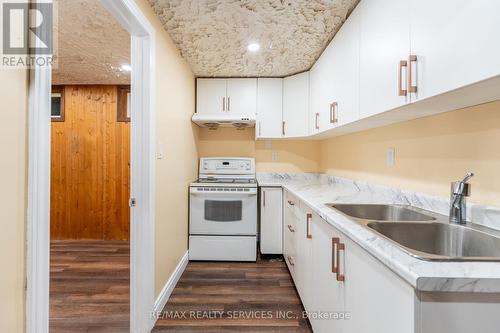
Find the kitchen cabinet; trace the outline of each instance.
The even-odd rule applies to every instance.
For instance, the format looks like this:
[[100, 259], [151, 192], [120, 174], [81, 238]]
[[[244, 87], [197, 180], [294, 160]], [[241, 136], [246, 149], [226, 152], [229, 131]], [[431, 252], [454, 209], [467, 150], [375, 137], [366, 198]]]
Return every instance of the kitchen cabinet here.
[[282, 124], [284, 137], [300, 137], [308, 135], [309, 89], [309, 72], [305, 72], [284, 78], [283, 85], [283, 122]]
[[284, 210], [283, 208], [284, 240], [283, 255], [286, 263], [293, 278], [295, 278], [295, 264], [296, 260], [295, 258], [296, 254], [295, 237], [298, 219], [295, 212], [295, 206], [298, 202], [289, 192], [285, 190], [283, 196], [284, 200], [283, 204]]
[[[336, 271], [334, 242], [340, 238], [340, 233], [334, 228], [320, 218], [317, 214], [313, 214], [312, 222], [313, 246], [313, 264], [312, 273], [314, 277], [314, 294], [312, 308], [313, 311], [318, 311], [322, 313], [330, 313], [334, 312], [340, 314], [344, 311], [344, 287], [343, 282], [338, 281]], [[328, 333], [332, 332], [341, 333], [343, 328], [343, 319], [328, 319], [311, 317], [310, 321], [315, 333]]]
[[296, 221], [296, 231], [294, 235], [295, 249], [296, 249], [295, 258], [296, 271], [295, 274], [295, 284], [305, 309], [311, 309], [314, 296], [313, 288], [314, 288], [312, 269], [313, 265], [313, 260], [312, 243], [313, 237], [311, 228], [312, 220], [312, 215], [307, 207], [303, 204], [299, 203], [298, 215]]
[[337, 33], [332, 41], [310, 71], [310, 101], [309, 130], [310, 134], [314, 134], [358, 120], [359, 116], [359, 45], [360, 11], [355, 9], [349, 18]]
[[256, 127], [256, 138], [282, 138], [282, 126], [283, 116], [282, 112], [283, 90], [283, 79], [279, 78], [259, 78], [257, 82], [257, 104]]
[[[410, 54], [410, 29], [409, 10], [410, 0], [372, 0], [360, 2], [357, 9], [360, 13], [360, 117], [364, 118], [408, 104], [410, 99], [406, 92], [406, 71], [408, 64], [404, 65]], [[434, 10], [429, 7], [429, 11]]]
[[251, 119], [255, 118], [257, 106], [257, 79], [253, 78], [217, 79], [197, 79], [197, 114], [214, 115], [221, 114], [225, 115], [232, 114], [247, 117]]
[[283, 254], [283, 234], [282, 203], [283, 205], [282, 191], [281, 187], [261, 187], [260, 192], [261, 193], [260, 200], [260, 251], [264, 254]]
[[411, 54], [415, 55], [417, 59], [412, 65], [416, 74], [414, 78], [417, 89], [414, 99], [423, 99], [443, 93], [500, 75], [500, 45], [497, 40], [500, 29], [500, 21], [498, 15], [500, 11], [500, 2], [488, 0], [443, 0], [439, 1], [423, 0], [412, 0], [409, 12], [411, 23]]
[[197, 92], [196, 111], [198, 114], [202, 114], [206, 115], [211, 114], [216, 114], [225, 112], [226, 108], [226, 93], [227, 79], [197, 79]]

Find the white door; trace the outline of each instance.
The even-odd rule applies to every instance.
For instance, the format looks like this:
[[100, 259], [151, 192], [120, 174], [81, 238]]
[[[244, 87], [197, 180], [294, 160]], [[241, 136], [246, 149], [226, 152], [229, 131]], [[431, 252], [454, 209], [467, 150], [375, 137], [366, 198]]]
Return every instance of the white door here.
[[237, 79], [227, 79], [227, 111], [232, 114], [246, 116], [254, 120], [257, 108], [257, 79], [253, 78], [239, 78]]
[[282, 191], [281, 187], [276, 187], [272, 188], [268, 187], [261, 188], [260, 207], [260, 249], [263, 254], [283, 254], [283, 231], [282, 208], [283, 199], [282, 198]]
[[411, 53], [417, 56], [416, 67], [417, 74], [415, 78], [417, 87], [416, 98], [421, 99], [429, 97], [449, 91], [483, 80], [500, 75], [500, 44], [498, 40], [500, 32], [500, 1], [494, 0], [442, 0], [438, 1], [426, 0], [411, 0], [410, 14], [411, 20]]
[[225, 113], [227, 109], [226, 90], [226, 79], [197, 79], [197, 95], [196, 112], [199, 114], [214, 114]]
[[309, 72], [306, 72], [284, 78], [283, 107], [283, 116], [285, 137], [293, 137], [308, 136], [308, 120], [309, 98]]
[[[360, 33], [360, 110], [361, 118], [380, 113], [406, 104], [409, 100], [407, 96], [399, 96], [399, 89], [398, 70], [401, 61], [406, 61], [410, 53], [409, 8], [409, 0], [371, 0], [359, 2], [358, 8], [361, 20]], [[404, 78], [400, 84], [405, 88]]]
[[322, 119], [326, 119], [326, 127], [329, 128], [350, 123], [359, 119], [359, 56], [360, 34], [360, 11], [356, 8], [336, 35], [333, 41], [333, 48], [331, 54], [333, 60], [332, 65], [332, 89], [333, 96]]
[[296, 221], [295, 243], [296, 249], [295, 284], [305, 309], [310, 311], [313, 299], [315, 295], [313, 295], [313, 277], [312, 270], [313, 266], [312, 241], [313, 236], [311, 227], [312, 221], [312, 214], [301, 207], [297, 222]]
[[330, 106], [333, 100], [333, 68], [332, 64], [334, 61], [332, 51], [335, 46], [331, 42], [310, 71], [310, 95], [309, 126], [309, 134], [315, 134], [327, 129], [330, 127], [328, 115]]
[[[314, 279], [312, 312], [328, 314], [341, 314], [344, 310], [344, 290], [342, 281], [338, 281], [335, 271], [334, 239], [339, 237], [339, 233], [325, 221], [317, 215], [313, 214], [312, 228], [313, 240], [313, 273]], [[335, 318], [320, 318], [316, 319], [312, 318], [311, 323], [315, 333], [331, 333], [329, 332], [341, 333], [343, 326], [343, 320]]]
[[345, 276], [344, 287], [345, 309], [352, 317], [344, 322], [344, 333], [358, 333], [362, 332], [379, 333], [416, 333], [415, 312], [415, 292], [413, 288], [380, 262], [351, 240], [344, 236], [339, 239], [345, 247], [340, 259], [340, 273]]
[[259, 78], [257, 84], [257, 96], [256, 137], [259, 138], [281, 138], [282, 134], [282, 111], [283, 89], [283, 79], [279, 78]]

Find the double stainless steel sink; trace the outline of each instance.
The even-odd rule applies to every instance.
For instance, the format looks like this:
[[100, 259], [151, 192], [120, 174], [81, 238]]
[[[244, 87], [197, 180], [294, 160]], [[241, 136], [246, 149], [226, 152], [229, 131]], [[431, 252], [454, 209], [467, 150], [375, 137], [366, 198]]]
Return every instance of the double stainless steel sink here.
[[500, 232], [492, 229], [471, 224], [462, 225], [450, 224], [447, 217], [442, 215], [405, 205], [367, 204], [326, 204], [331, 208], [354, 219], [358, 223], [394, 243], [411, 255], [420, 259], [427, 260], [456, 261], [500, 261]]

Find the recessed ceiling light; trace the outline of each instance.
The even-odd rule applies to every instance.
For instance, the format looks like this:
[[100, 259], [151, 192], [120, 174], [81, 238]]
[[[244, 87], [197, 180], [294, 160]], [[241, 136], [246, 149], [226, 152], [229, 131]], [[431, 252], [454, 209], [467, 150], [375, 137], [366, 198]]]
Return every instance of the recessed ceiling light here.
[[124, 71], [129, 72], [133, 69], [132, 68], [129, 64], [125, 64], [121, 65], [121, 70]]
[[260, 44], [256, 43], [250, 43], [247, 47], [248, 51], [255, 52], [259, 50], [260, 48]]

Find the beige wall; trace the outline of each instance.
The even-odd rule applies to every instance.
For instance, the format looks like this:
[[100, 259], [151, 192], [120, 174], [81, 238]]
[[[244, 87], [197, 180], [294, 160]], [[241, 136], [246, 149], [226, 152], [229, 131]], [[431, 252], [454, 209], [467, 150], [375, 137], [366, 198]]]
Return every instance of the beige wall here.
[[[255, 157], [257, 172], [319, 172], [319, 144], [315, 141], [301, 141], [289, 140], [255, 141], [255, 136], [254, 129], [239, 130], [231, 128], [222, 128], [215, 130], [204, 129], [200, 129], [198, 146], [200, 157], [213, 156], [232, 156]], [[278, 152], [278, 161], [272, 161], [272, 152]]]
[[0, 151], [3, 157], [0, 161], [0, 182], [1, 186], [0, 197], [1, 206], [0, 213], [0, 264], [2, 268], [0, 276], [0, 332], [22, 332], [24, 327], [25, 300], [24, 293], [25, 267], [25, 235], [26, 189], [27, 149], [26, 145], [27, 127], [26, 119], [27, 109], [27, 74], [25, 70], [0, 70]]
[[157, 180], [156, 189], [157, 194], [156, 207], [156, 269], [155, 280], [157, 296], [181, 259], [187, 250], [188, 218], [188, 185], [197, 177], [197, 160], [198, 156], [196, 146], [198, 130], [196, 126], [191, 123], [191, 117], [194, 111], [195, 91], [195, 85], [194, 76], [186, 62], [182, 59], [177, 49], [168, 35], [163, 29], [154, 13], [146, 0], [136, 0], [146, 16], [156, 29], [156, 78], [155, 82], [157, 129], [157, 142], [164, 147], [165, 159], [157, 160], [156, 171]]
[[[469, 169], [477, 174], [472, 180], [472, 201], [485, 204], [500, 206], [500, 101], [411, 121], [322, 141], [320, 145], [320, 166], [322, 171], [350, 178], [395, 186], [401, 188], [439, 196], [448, 197], [450, 182], [460, 179]], [[385, 165], [386, 151], [388, 147], [396, 147], [396, 166], [390, 167]]]

